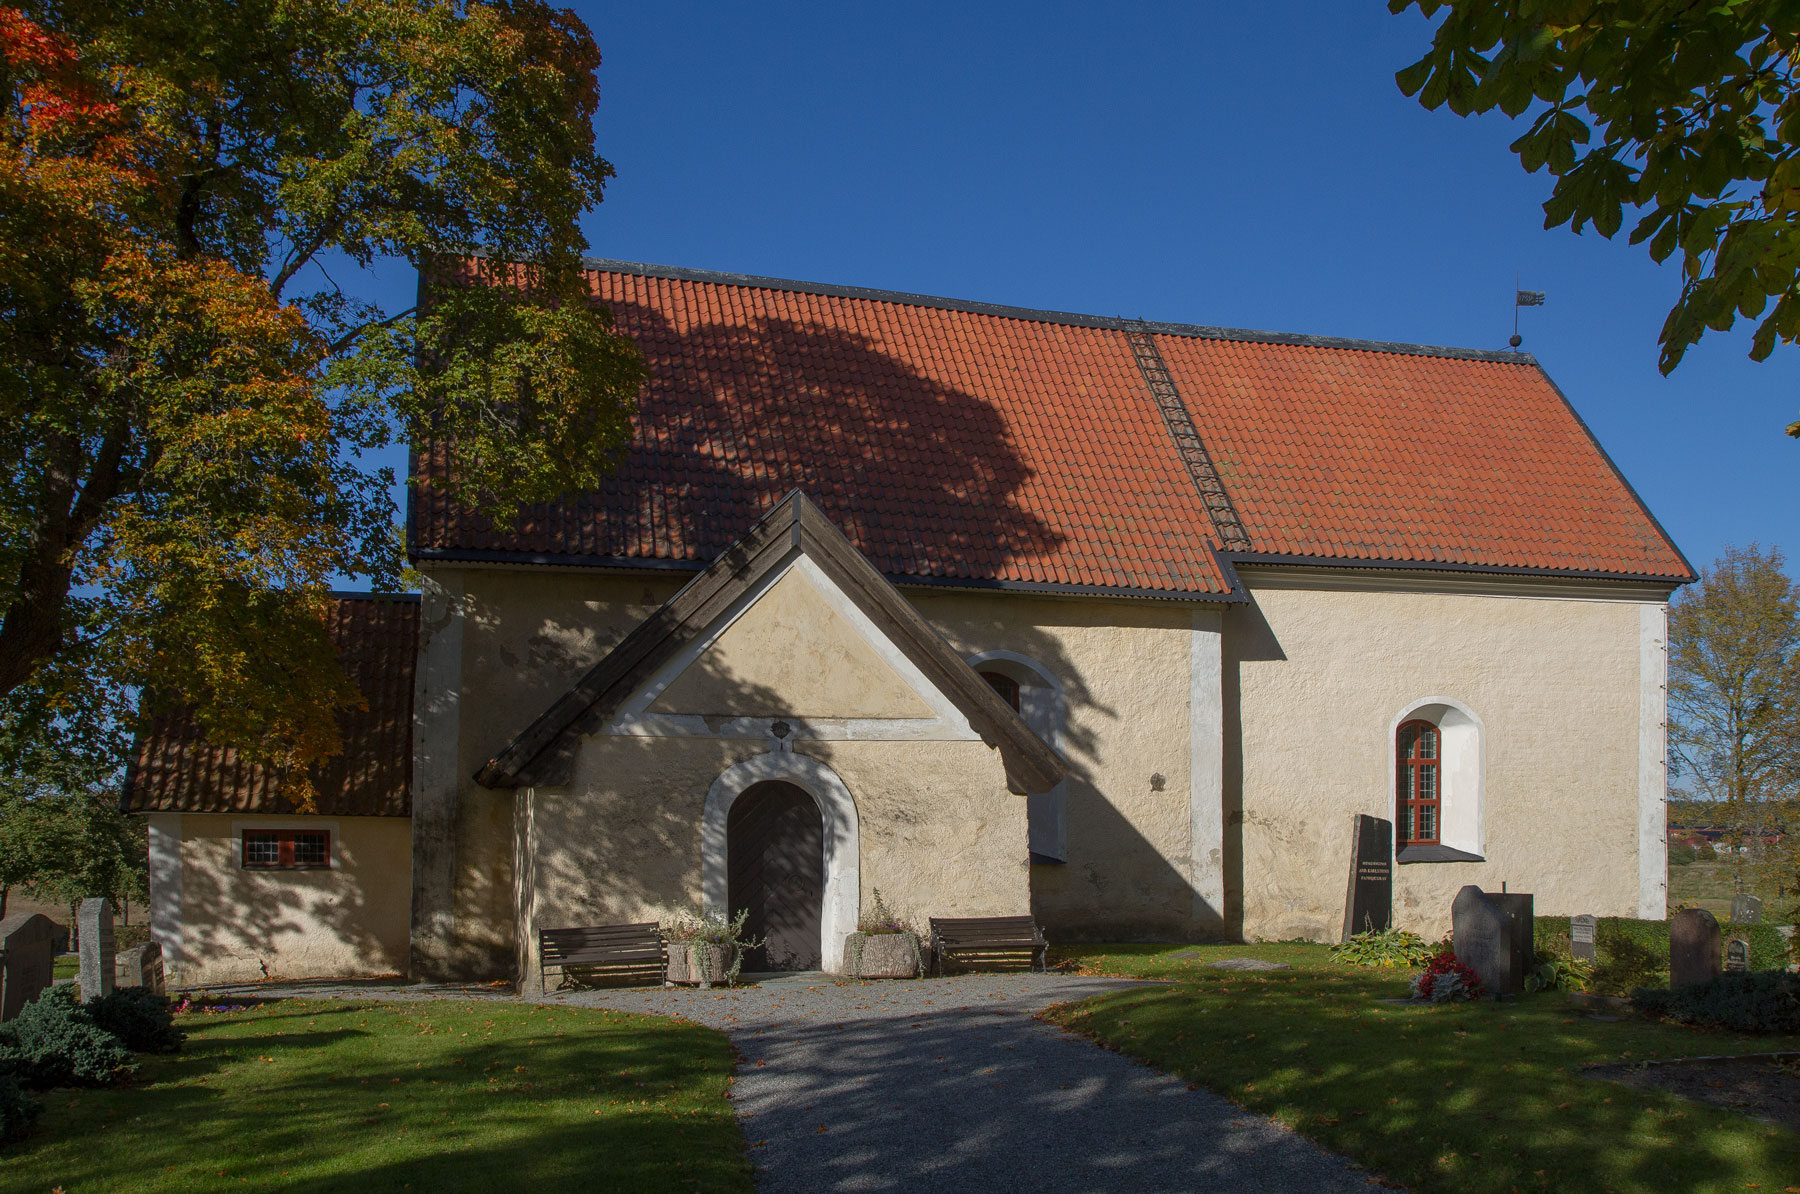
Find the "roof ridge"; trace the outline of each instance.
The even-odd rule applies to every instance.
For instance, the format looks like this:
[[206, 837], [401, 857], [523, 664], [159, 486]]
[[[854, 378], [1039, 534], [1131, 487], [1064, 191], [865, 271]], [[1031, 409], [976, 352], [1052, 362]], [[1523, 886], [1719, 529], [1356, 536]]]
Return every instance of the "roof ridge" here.
[[1155, 321], [1022, 307], [899, 291], [600, 258], [583, 257], [583, 268], [600, 272], [877, 301], [1035, 322], [1109, 330], [1143, 329], [1153, 334], [1227, 341], [1324, 348], [1534, 366], [1538, 363], [1531, 354], [1504, 350], [1489, 350]]

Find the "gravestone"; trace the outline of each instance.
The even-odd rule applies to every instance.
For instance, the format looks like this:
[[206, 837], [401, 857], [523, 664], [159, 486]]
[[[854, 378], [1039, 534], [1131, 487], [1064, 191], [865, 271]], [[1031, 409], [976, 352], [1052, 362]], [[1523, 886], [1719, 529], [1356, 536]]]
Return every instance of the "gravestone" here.
[[1359, 814], [1354, 817], [1351, 862], [1343, 932], [1344, 939], [1369, 929], [1384, 931], [1392, 924], [1392, 822], [1381, 818]]
[[127, 950], [119, 954], [116, 963], [115, 978], [117, 988], [136, 987], [145, 987], [160, 995], [164, 993], [164, 971], [160, 945], [153, 941]]
[[108, 900], [96, 897], [83, 900], [79, 906], [78, 927], [80, 957], [79, 976], [81, 997], [84, 1002], [100, 998], [112, 992], [115, 978], [114, 937], [111, 906]]
[[1504, 892], [1499, 894], [1487, 893], [1487, 897], [1498, 905], [1509, 921], [1508, 945], [1509, 991], [1514, 992], [1523, 990], [1525, 982], [1535, 963], [1535, 929], [1534, 896], [1530, 894]]
[[1513, 919], [1497, 900], [1474, 885], [1467, 885], [1457, 893], [1452, 906], [1453, 940], [1456, 958], [1473, 969], [1488, 993], [1497, 996], [1516, 993], [1512, 939]]
[[1711, 980], [1721, 974], [1721, 932], [1716, 918], [1707, 910], [1690, 908], [1676, 913], [1670, 920], [1670, 984], [1672, 988]]
[[1739, 893], [1732, 901], [1730, 919], [1733, 924], [1751, 925], [1760, 923], [1762, 914], [1763, 902], [1760, 898], [1749, 893]]
[[1578, 960], [1597, 961], [1597, 932], [1598, 918], [1590, 913], [1570, 917], [1570, 935], [1572, 956]]
[[39, 914], [18, 914], [0, 921], [0, 1022], [12, 1019], [22, 1007], [52, 983], [56, 925], [49, 918]]
[[1724, 968], [1726, 972], [1746, 973], [1749, 969], [1750, 944], [1747, 940], [1740, 938], [1732, 938], [1726, 944], [1726, 954]]

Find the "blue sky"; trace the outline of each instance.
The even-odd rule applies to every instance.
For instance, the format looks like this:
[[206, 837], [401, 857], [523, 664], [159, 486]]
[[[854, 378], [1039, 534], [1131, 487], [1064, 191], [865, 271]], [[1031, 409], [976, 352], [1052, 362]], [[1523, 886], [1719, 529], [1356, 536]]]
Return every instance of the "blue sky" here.
[[1514, 278], [1549, 295], [1546, 307], [1523, 311], [1524, 338], [1691, 560], [1705, 566], [1725, 544], [1758, 541], [1800, 551], [1794, 503], [1800, 444], [1782, 432], [1800, 413], [1800, 351], [1786, 347], [1762, 365], [1747, 360], [1748, 330], [1709, 336], [1667, 380], [1655, 370], [1657, 331], [1679, 288], [1675, 266], [1656, 267], [1641, 247], [1541, 227], [1549, 176], [1526, 174], [1506, 147], [1518, 132], [1502, 117], [1468, 120], [1422, 109], [1397, 91], [1392, 74], [1424, 52], [1431, 27], [1415, 13], [1390, 17], [1382, 3], [1192, 4], [771, 5], [574, 3], [603, 52], [598, 141], [619, 174], [584, 226], [596, 256], [928, 293], [1011, 304], [1225, 326], [1499, 349], [1512, 331]]

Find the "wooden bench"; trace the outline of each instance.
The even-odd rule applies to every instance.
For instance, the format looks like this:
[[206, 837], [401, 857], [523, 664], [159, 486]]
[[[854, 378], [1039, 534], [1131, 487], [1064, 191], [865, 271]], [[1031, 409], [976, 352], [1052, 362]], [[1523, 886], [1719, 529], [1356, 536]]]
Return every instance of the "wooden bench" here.
[[1003, 961], [1017, 962], [1019, 954], [1024, 953], [1027, 968], [1045, 969], [1047, 965], [1047, 940], [1031, 916], [978, 918], [931, 918], [929, 922], [935, 972], [941, 976], [946, 957], [964, 967]]
[[555, 966], [562, 971], [558, 987], [568, 984], [571, 970], [580, 970], [597, 977], [624, 982], [638, 981], [661, 984], [665, 979], [666, 952], [657, 922], [540, 930], [540, 978], [548, 992], [547, 970]]

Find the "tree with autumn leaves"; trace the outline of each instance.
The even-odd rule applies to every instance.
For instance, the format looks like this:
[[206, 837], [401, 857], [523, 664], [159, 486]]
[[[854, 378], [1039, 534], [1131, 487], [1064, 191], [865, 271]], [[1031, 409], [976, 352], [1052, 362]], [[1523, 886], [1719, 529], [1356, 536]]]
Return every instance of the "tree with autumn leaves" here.
[[[0, 749], [8, 766], [46, 747], [98, 757], [116, 745], [134, 699], [191, 706], [208, 734], [287, 771], [305, 797], [305, 764], [337, 749], [337, 712], [361, 699], [337, 667], [321, 622], [334, 573], [395, 587], [403, 562], [387, 472], [364, 467], [364, 455], [399, 441], [433, 440], [457, 462], [450, 485], [459, 500], [504, 519], [523, 505], [594, 485], [628, 434], [642, 360], [586, 291], [577, 218], [599, 201], [611, 170], [594, 145], [597, 49], [581, 22], [536, 0], [49, 0], [0, 9], [0, 518]], [[420, 269], [426, 302], [393, 310], [362, 301], [341, 284], [363, 267], [397, 257]]]

